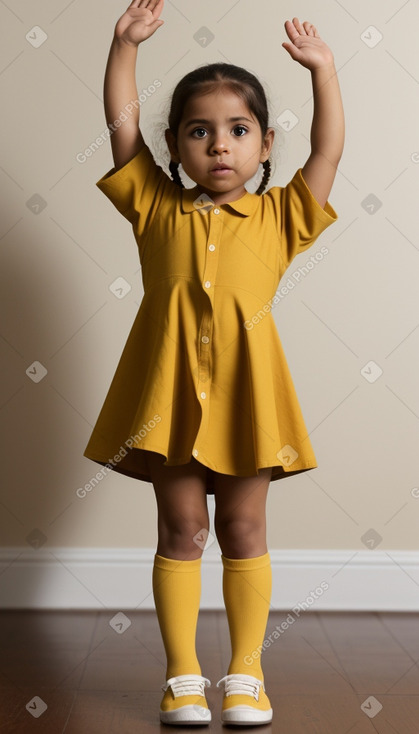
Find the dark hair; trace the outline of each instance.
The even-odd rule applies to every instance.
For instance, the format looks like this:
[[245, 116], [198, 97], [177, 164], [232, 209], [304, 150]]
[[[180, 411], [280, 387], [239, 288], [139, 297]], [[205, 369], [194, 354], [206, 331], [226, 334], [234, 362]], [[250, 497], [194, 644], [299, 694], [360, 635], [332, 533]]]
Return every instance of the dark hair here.
[[[195, 94], [203, 94], [210, 93], [214, 87], [225, 86], [229, 88], [244, 100], [248, 108], [259, 121], [263, 139], [268, 129], [268, 120], [269, 116], [266, 95], [263, 87], [255, 75], [241, 67], [223, 62], [216, 62], [199, 67], [185, 75], [176, 85], [172, 97], [168, 119], [169, 128], [176, 137], [186, 103]], [[263, 162], [264, 174], [261, 182], [255, 194], [261, 195], [269, 180], [271, 172], [271, 164], [269, 159]], [[170, 160], [169, 169], [175, 183], [184, 189], [178, 170], [179, 163]]]

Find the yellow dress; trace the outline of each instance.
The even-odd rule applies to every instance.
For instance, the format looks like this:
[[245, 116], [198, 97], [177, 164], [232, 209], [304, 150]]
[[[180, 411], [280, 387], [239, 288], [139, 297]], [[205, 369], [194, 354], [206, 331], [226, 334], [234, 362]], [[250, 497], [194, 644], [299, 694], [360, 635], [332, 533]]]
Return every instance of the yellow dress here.
[[[144, 295], [102, 407], [83, 455], [107, 468], [151, 483], [143, 449], [164, 454], [166, 465], [182, 465], [194, 458], [216, 473], [253, 477], [261, 467], [272, 467], [272, 481], [318, 467], [271, 310], [278, 299], [277, 288], [282, 275], [295, 256], [308, 249], [322, 232], [338, 218], [328, 201], [323, 210], [307, 186], [299, 168], [286, 187], [275, 186], [262, 195], [247, 192], [235, 202], [216, 206], [198, 188], [180, 189], [154, 159], [145, 143], [137, 154], [119, 170], [111, 169], [96, 184], [131, 224], [140, 255]], [[207, 486], [207, 493], [213, 494], [213, 486]]]

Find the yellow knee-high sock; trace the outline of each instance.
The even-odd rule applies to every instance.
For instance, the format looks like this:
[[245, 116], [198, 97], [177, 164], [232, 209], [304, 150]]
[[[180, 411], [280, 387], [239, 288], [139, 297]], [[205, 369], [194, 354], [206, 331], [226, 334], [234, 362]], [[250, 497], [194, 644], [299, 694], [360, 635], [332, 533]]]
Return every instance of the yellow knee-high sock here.
[[201, 558], [190, 560], [184, 560], [168, 558], [155, 554], [152, 578], [152, 583], [155, 605], [167, 659], [166, 680], [171, 677], [190, 673], [201, 675], [201, 668], [196, 655], [196, 630], [199, 610], [201, 591]]
[[257, 650], [263, 643], [269, 612], [272, 588], [272, 572], [269, 552], [258, 557], [239, 559], [228, 559], [222, 553], [223, 571], [223, 593], [230, 633], [232, 656], [227, 674], [236, 673], [242, 673], [255, 676], [264, 682], [260, 659], [262, 649]]

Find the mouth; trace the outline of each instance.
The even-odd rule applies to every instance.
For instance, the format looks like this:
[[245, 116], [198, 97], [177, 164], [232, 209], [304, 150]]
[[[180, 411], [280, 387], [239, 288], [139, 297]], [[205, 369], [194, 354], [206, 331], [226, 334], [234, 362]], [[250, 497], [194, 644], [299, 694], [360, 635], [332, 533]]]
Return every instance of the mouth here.
[[211, 174], [217, 177], [222, 177], [227, 175], [233, 170], [226, 166], [218, 166], [212, 169], [211, 168], [210, 174]]
[[230, 167], [223, 163], [219, 163], [211, 169], [211, 172], [223, 170], [231, 170]]

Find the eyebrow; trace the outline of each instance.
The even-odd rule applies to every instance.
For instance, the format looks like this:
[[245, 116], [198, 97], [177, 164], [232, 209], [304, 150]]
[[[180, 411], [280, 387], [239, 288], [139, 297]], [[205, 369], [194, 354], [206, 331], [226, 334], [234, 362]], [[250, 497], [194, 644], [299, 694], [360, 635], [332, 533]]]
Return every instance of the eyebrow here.
[[[212, 121], [206, 119], [196, 118], [197, 119], [192, 119], [188, 121], [185, 125], [185, 128], [190, 126], [194, 124], [210, 124], [211, 122]], [[228, 119], [228, 122], [235, 122], [245, 120], [248, 122], [252, 123], [253, 121], [243, 116], [238, 116], [240, 117], [232, 117]]]

